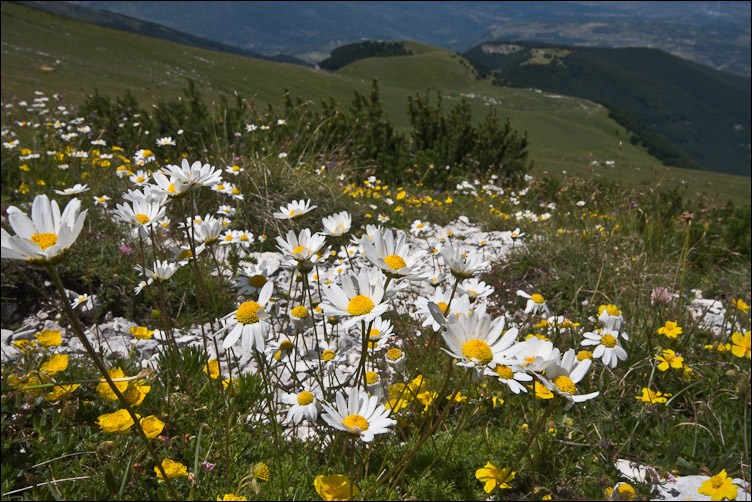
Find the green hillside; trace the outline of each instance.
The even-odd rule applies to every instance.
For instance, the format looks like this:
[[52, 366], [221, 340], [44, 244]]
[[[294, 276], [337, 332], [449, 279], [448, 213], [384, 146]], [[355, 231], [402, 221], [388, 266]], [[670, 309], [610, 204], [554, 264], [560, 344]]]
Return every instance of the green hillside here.
[[[634, 133], [636, 141], [640, 141], [653, 153], [667, 163], [689, 167], [703, 167], [717, 172], [750, 175], [750, 79], [717, 71], [653, 49], [634, 48], [622, 49], [589, 48], [522, 42], [490, 42], [478, 45], [464, 54], [482, 71], [491, 71], [496, 83], [517, 87], [533, 87], [547, 91], [582, 97], [614, 107], [620, 122]], [[669, 143], [659, 144], [659, 139], [650, 137], [654, 133], [663, 136], [677, 147], [681, 152], [671, 151]]]
[[[495, 87], [481, 78], [467, 60], [448, 51], [408, 42], [403, 45], [413, 53], [409, 56], [365, 59], [331, 73], [204, 50], [117, 31], [63, 18], [3, 1], [2, 6], [2, 93], [4, 98], [12, 95], [29, 96], [33, 90], [62, 94], [67, 102], [81, 103], [95, 88], [102, 94], [115, 96], [130, 91], [144, 104], [179, 96], [188, 78], [194, 78], [210, 99], [237, 91], [261, 104], [279, 104], [284, 89], [316, 104], [330, 97], [342, 106], [348, 106], [355, 90], [367, 95], [372, 77], [378, 77], [383, 107], [397, 128], [405, 132], [409, 127], [406, 111], [407, 98], [430, 89], [441, 91], [444, 105], [451, 107], [464, 96], [471, 106], [474, 118], [479, 121], [492, 106], [502, 118], [508, 116], [514, 129], [527, 132], [535, 173], [547, 173], [553, 177], [573, 176], [618, 178], [625, 183], [685, 187], [689, 195], [702, 192], [718, 196], [721, 203], [730, 198], [738, 202], [749, 201], [750, 178], [717, 175], [662, 166], [641, 147], [630, 144], [625, 130], [610, 119], [604, 107], [586, 100], [521, 89]], [[608, 159], [617, 163], [615, 168], [602, 167]], [[54, 71], [40, 71], [40, 65], [50, 66]]]

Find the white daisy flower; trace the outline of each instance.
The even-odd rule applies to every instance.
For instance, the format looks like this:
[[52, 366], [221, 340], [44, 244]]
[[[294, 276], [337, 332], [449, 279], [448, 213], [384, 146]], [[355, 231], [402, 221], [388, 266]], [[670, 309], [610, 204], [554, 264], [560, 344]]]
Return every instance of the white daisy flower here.
[[228, 174], [231, 174], [235, 176], [239, 175], [242, 171], [243, 173], [245, 169], [237, 165], [233, 165], [231, 166], [227, 166], [225, 170]]
[[530, 295], [521, 290], [517, 290], [516, 295], [528, 299], [524, 313], [535, 315], [539, 313], [547, 317], [551, 314], [542, 295], [538, 294]]
[[220, 220], [212, 215], [208, 214], [197, 223], [194, 218], [192, 225], [190, 218], [185, 226], [185, 228], [187, 233], [193, 232], [193, 237], [196, 242], [210, 244], [218, 241], [223, 227]]
[[145, 200], [134, 200], [130, 203], [120, 204], [116, 204], [115, 214], [116, 218], [133, 226], [148, 227], [157, 224], [158, 220], [162, 219], [165, 215], [166, 210], [164, 206], [157, 202], [148, 202]]
[[471, 278], [464, 281], [458, 285], [457, 292], [460, 294], [467, 294], [472, 302], [480, 298], [484, 298], [489, 296], [494, 293], [494, 289], [486, 283], [475, 278]]
[[288, 412], [287, 417], [283, 423], [286, 424], [292, 423], [296, 425], [300, 423], [304, 418], [314, 424], [318, 418], [320, 405], [318, 396], [309, 388], [305, 388], [301, 392], [295, 393], [286, 393], [281, 396], [281, 403], [292, 405]]
[[56, 201], [51, 201], [45, 194], [36, 196], [32, 204], [31, 218], [14, 206], [9, 206], [7, 210], [9, 224], [17, 235], [11, 236], [3, 227], [1, 231], [2, 237], [2, 258], [24, 260], [32, 264], [42, 265], [57, 262], [75, 242], [83, 226], [87, 211], [79, 213], [81, 201], [73, 198], [67, 205], [61, 215], [59, 207]]
[[[421, 296], [415, 301], [416, 313], [419, 317], [424, 319], [422, 326], [425, 327], [431, 326], [434, 331], [439, 331], [442, 327], [446, 325], [445, 317], [449, 312], [449, 302], [451, 295], [451, 289], [445, 291], [440, 287], [436, 287], [433, 293], [429, 297]], [[433, 315], [429, 307], [429, 302], [438, 306], [441, 312], [441, 319], [437, 320]]]
[[321, 404], [325, 413], [321, 416], [327, 424], [334, 428], [348, 433], [357, 435], [364, 442], [371, 442], [375, 435], [387, 433], [389, 428], [396, 424], [395, 420], [389, 418], [390, 412], [385, 406], [378, 403], [378, 397], [374, 396], [369, 397], [367, 393], [360, 391], [356, 388], [351, 388], [348, 393], [338, 392], [336, 396], [336, 405], [330, 405], [326, 403]]
[[410, 233], [415, 236], [419, 237], [425, 235], [429, 230], [429, 224], [421, 221], [422, 220], [414, 220], [411, 226]]
[[87, 184], [82, 185], [77, 183], [72, 187], [66, 188], [62, 191], [54, 190], [56, 194], [63, 195], [74, 195], [90, 190]]
[[265, 337], [269, 329], [269, 325], [266, 321], [271, 317], [263, 310], [269, 302], [273, 289], [273, 283], [268, 281], [260, 291], [258, 301], [247, 301], [240, 305], [236, 311], [230, 313], [222, 319], [223, 325], [217, 333], [229, 331], [223, 342], [222, 349], [226, 350], [236, 343], [242, 335], [242, 349], [248, 352], [254, 349], [263, 354], [265, 346]]
[[467, 252], [458, 246], [456, 247], [452, 244], [448, 244], [440, 250], [447, 266], [455, 277], [461, 279], [466, 279], [470, 277], [475, 273], [483, 269], [489, 265], [489, 262], [483, 260], [482, 256], [474, 252]]
[[170, 137], [164, 137], [162, 138], [158, 138], [156, 141], [157, 146], [161, 147], [164, 146], [170, 145], [172, 146], [176, 146], [176, 140]]
[[284, 255], [295, 260], [287, 265], [295, 266], [302, 264], [318, 261], [317, 253], [321, 250], [325, 243], [325, 237], [320, 234], [312, 234], [310, 229], [305, 228], [297, 236], [293, 230], [289, 230], [285, 240], [280, 236], [276, 236], [277, 247]]
[[399, 232], [395, 238], [394, 232], [388, 229], [384, 229], [375, 233], [369, 238], [362, 238], [361, 244], [365, 251], [366, 258], [386, 275], [393, 278], [405, 278], [416, 281], [423, 280], [427, 274], [420, 268], [425, 252], [421, 250], [411, 251], [407, 242], [407, 238], [405, 232]]
[[508, 364], [502, 364], [506, 361], [496, 363], [493, 369], [487, 368], [485, 371], [485, 375], [496, 377], [500, 383], [505, 384], [513, 393], [518, 394], [521, 392], [527, 392], [527, 388], [520, 382], [528, 382], [533, 380], [533, 377], [527, 373], [516, 370]]
[[566, 411], [571, 408], [574, 404], [598, 397], [599, 392], [595, 392], [588, 394], [577, 394], [576, 384], [584, 378], [592, 363], [591, 359], [578, 360], [574, 349], [569, 349], [559, 361], [558, 357], [546, 370], [545, 377], [539, 376], [544, 386], [551, 391], [565, 398], [569, 402], [565, 408]]
[[[207, 163], [202, 165], [201, 161], [196, 161], [191, 165], [187, 159], [182, 159], [181, 166], [173, 165], [167, 165], [165, 168], [167, 175], [176, 180], [174, 189], [179, 193], [192, 190], [196, 190], [202, 187], [208, 187], [218, 184], [221, 180], [221, 171]], [[183, 185], [179, 191], [177, 188], [178, 184]]]
[[530, 337], [519, 344], [517, 351], [513, 359], [509, 364], [515, 371], [523, 371], [529, 374], [541, 373], [547, 369], [560, 355], [559, 349], [554, 347], [553, 342], [535, 337]]
[[150, 175], [147, 171], [139, 170], [128, 178], [133, 183], [139, 186], [144, 186], [148, 183], [150, 178]]
[[[193, 256], [193, 253], [190, 246], [170, 246], [169, 248], [173, 256], [173, 261], [177, 262], [181, 266], [186, 265]], [[197, 257], [204, 249], [206, 247], [203, 243], [195, 248]]]
[[264, 287], [271, 277], [279, 269], [275, 264], [267, 260], [263, 260], [262, 262], [256, 265], [247, 266], [240, 271], [240, 275], [235, 278], [235, 283], [234, 287], [238, 288], [238, 295], [242, 295], [249, 296], [259, 291]]
[[505, 319], [501, 317], [494, 320], [485, 312], [485, 305], [481, 307], [468, 316], [450, 316], [447, 325], [447, 330], [441, 333], [449, 349], [442, 349], [454, 358], [459, 360], [458, 365], [474, 369], [473, 380], [478, 380], [483, 375], [486, 367], [495, 367], [495, 362], [504, 361], [515, 354], [516, 348], [512, 348], [517, 336], [517, 329], [513, 328], [504, 333]]
[[87, 310], [93, 308], [93, 303], [92, 299], [87, 293], [82, 295], [78, 296], [72, 301], [71, 306], [72, 308], [76, 308], [79, 306], [83, 305], [82, 309]]
[[93, 197], [95, 205], [101, 205], [105, 208], [109, 207], [108, 206], [107, 202], [112, 199], [109, 196], [105, 195], [99, 197], [95, 196]]
[[143, 274], [149, 281], [156, 280], [163, 280], [161, 281], [169, 280], [176, 271], [181, 267], [181, 263], [176, 263], [160, 260], [154, 262], [153, 270], [143, 268], [141, 265], [136, 265], [135, 269]]
[[273, 213], [273, 217], [280, 219], [294, 219], [307, 213], [318, 206], [311, 206], [311, 200], [302, 200], [292, 202], [284, 206], [280, 206], [280, 212]]
[[629, 338], [627, 334], [621, 331], [621, 327], [624, 321], [622, 311], [615, 305], [610, 304], [608, 305], [599, 305], [599, 311], [598, 320], [606, 330], [619, 332], [624, 339], [628, 340]]
[[372, 286], [367, 270], [363, 268], [357, 276], [347, 276], [343, 278], [343, 288], [332, 284], [325, 293], [325, 301], [319, 305], [327, 315], [339, 316], [344, 318], [342, 326], [346, 329], [360, 321], [368, 322], [383, 314], [388, 309], [388, 305], [384, 301], [384, 294], [383, 281]]
[[350, 230], [352, 222], [352, 217], [347, 211], [343, 211], [321, 219], [324, 227], [323, 234], [334, 237], [340, 237], [347, 233]]
[[598, 345], [593, 351], [593, 357], [602, 359], [603, 364], [612, 368], [616, 368], [619, 360], [627, 361], [627, 353], [621, 345], [618, 332], [604, 328], [593, 332], [588, 332], [584, 333], [585, 340], [580, 343], [584, 346]]

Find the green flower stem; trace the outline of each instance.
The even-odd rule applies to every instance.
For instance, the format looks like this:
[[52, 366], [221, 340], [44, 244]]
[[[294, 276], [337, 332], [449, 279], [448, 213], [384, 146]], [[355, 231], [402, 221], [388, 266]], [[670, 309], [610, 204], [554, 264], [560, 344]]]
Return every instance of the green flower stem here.
[[523, 450], [511, 464], [510, 471], [508, 472], [515, 472], [519, 466], [522, 459], [529, 450], [540, 431], [544, 422], [546, 421], [548, 417], [554, 410], [559, 399], [554, 396], [546, 410], [538, 419], [532, 431], [530, 431], [527, 445]]
[[[422, 436], [414, 447], [396, 464], [392, 468], [388, 473], [381, 477], [381, 479], [367, 494], [363, 495], [363, 500], [369, 500], [372, 492], [380, 487], [385, 482], [393, 476], [404, 465], [409, 462], [426, 441], [435, 431], [447, 416], [449, 411], [453, 406], [454, 398], [465, 383], [470, 372], [468, 370], [463, 377], [459, 385], [451, 395], [450, 401], [440, 415], [437, 420]], [[454, 367], [454, 363], [448, 365], [447, 378], [447, 383]]]
[[155, 462], [157, 467], [161, 473], [171, 497], [175, 500], [179, 499], [168, 477], [163, 468], [161, 460], [153, 448], [149, 440], [146, 436], [141, 426], [137, 416], [123, 395], [116, 386], [96, 352], [84, 333], [83, 329], [78, 318], [67, 300], [64, 287], [54, 265], [47, 264], [46, 268], [49, 274], [56, 286], [61, 297], [63, 308], [71, 323], [73, 330], [83, 345], [96, 366], [122, 405], [130, 415], [136, 429]]
[[679, 301], [678, 312], [682, 312], [682, 309], [684, 297], [684, 283], [686, 272], [686, 265], [689, 248], [690, 236], [691, 220], [687, 222], [687, 227], [686, 231], [685, 240], [682, 252], [682, 263], [681, 276], [679, 288]]

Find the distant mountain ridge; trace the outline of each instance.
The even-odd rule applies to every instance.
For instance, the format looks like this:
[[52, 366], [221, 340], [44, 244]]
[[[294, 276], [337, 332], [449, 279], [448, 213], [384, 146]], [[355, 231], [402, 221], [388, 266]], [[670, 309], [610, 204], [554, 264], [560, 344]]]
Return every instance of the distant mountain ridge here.
[[313, 63], [323, 60], [333, 49], [346, 44], [369, 40], [399, 41], [412, 40], [453, 51], [463, 51], [483, 41], [495, 39], [522, 40], [590, 47], [649, 47], [661, 49], [684, 58], [737, 74], [750, 76], [750, 42], [752, 15], [749, 2], [711, 1], [636, 2], [632, 1], [490, 1], [462, 0], [398, 2], [377, 0], [363, 1], [239, 1], [235, 2], [183, 1], [158, 2], [156, 1], [75, 1], [89, 7], [116, 12], [264, 54], [286, 53]]
[[[494, 79], [497, 85], [531, 88], [589, 99], [611, 107], [614, 118], [634, 133], [633, 142], [642, 142], [649, 149], [671, 149], [650, 135], [650, 130], [667, 139], [697, 163], [713, 171], [750, 176], [750, 79], [714, 70], [658, 50], [641, 48], [625, 49], [590, 48], [516, 41], [494, 41], [477, 45], [463, 54], [482, 74]], [[665, 151], [662, 159], [669, 164], [695, 167], [680, 156]]]
[[294, 64], [311, 67], [311, 64], [293, 56], [280, 54], [269, 56], [228, 44], [208, 39], [170, 28], [161, 24], [145, 21], [125, 15], [62, 1], [17, 1], [17, 3], [30, 7], [44, 10], [52, 13], [70, 18], [132, 33], [209, 50], [213, 50], [242, 56], [271, 61]]

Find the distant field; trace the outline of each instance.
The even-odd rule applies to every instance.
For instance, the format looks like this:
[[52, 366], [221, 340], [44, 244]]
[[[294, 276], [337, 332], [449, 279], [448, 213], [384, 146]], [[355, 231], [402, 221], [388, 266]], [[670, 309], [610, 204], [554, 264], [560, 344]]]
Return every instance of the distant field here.
[[[119, 95], [129, 90], [144, 103], [179, 96], [187, 78], [194, 78], [208, 96], [237, 91], [262, 103], [278, 103], [285, 88], [293, 95], [318, 102], [330, 96], [344, 106], [350, 101], [354, 90], [367, 93], [372, 77], [378, 77], [383, 105], [392, 121], [405, 131], [409, 126], [405, 112], [407, 97], [430, 89], [441, 90], [446, 107], [466, 94], [478, 120], [491, 105], [501, 117], [509, 117], [513, 127], [528, 134], [535, 174], [545, 172], [553, 176], [610, 177], [626, 185], [684, 186], [688, 196], [704, 192], [723, 204], [727, 199], [742, 204], [750, 202], [750, 178], [665, 167], [643, 150], [628, 143], [625, 131], [608, 118], [605, 108], [586, 100], [521, 89], [498, 88], [476, 77], [468, 62], [451, 52], [422, 44], [408, 43], [412, 56], [367, 59], [348, 65], [334, 74], [319, 72], [297, 66], [263, 61], [197, 49], [77, 22], [10, 3], [2, 3], [2, 96], [29, 96], [33, 90], [62, 94], [67, 102], [81, 102], [94, 88], [104, 94]], [[592, 167], [591, 161], [615, 160], [616, 168]], [[39, 69], [43, 64], [55, 69], [49, 73]]]

